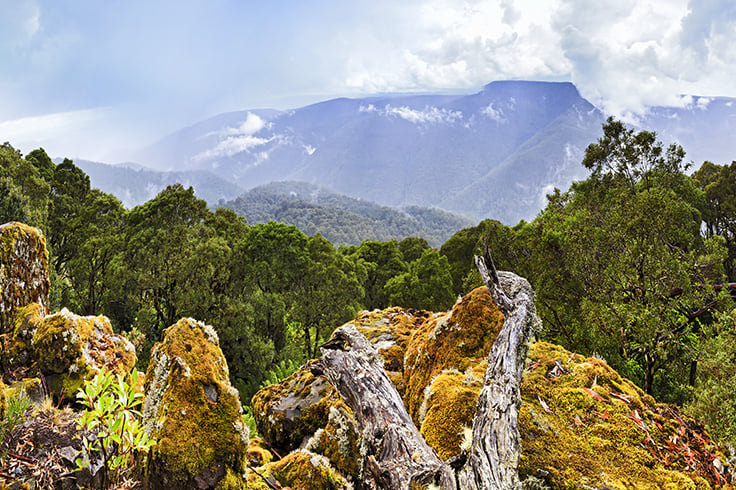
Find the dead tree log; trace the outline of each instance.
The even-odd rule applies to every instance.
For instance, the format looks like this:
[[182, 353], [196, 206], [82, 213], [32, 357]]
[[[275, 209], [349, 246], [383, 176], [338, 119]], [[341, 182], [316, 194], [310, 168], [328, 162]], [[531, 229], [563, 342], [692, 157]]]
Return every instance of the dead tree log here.
[[457, 473], [457, 486], [464, 490], [514, 489], [520, 486], [518, 475], [518, 462], [521, 451], [518, 417], [521, 400], [520, 385], [529, 342], [540, 323], [535, 311], [533, 291], [527, 280], [507, 271], [497, 273], [487, 248], [484, 257], [476, 257], [476, 264], [494, 300], [505, 316], [504, 324], [489, 353], [489, 365], [484, 378], [484, 383], [477, 403], [473, 426], [473, 442], [465, 464]]
[[363, 488], [408, 490], [412, 484], [437, 484], [444, 490], [455, 490], [455, 480], [453, 472], [424, 440], [411, 419], [399, 394], [383, 368], [383, 362], [375, 349], [353, 325], [348, 324], [335, 331], [331, 339], [320, 347], [323, 354], [320, 361], [313, 369], [324, 375], [339, 392], [346, 404], [351, 407], [361, 430], [361, 471], [359, 481]]
[[520, 384], [528, 343], [539, 323], [534, 306], [534, 294], [527, 280], [508, 272], [497, 272], [487, 251], [483, 258], [476, 257], [476, 263], [493, 299], [505, 316], [505, 322], [489, 354], [489, 364], [477, 405], [473, 425], [473, 443], [465, 461], [453, 461], [453, 468], [459, 468], [456, 474], [426, 443], [412, 421], [400, 396], [383, 369], [383, 363], [373, 346], [350, 323], [336, 330], [331, 339], [321, 346], [322, 358], [313, 368], [314, 374], [323, 374], [339, 392], [343, 399], [353, 410], [362, 432], [360, 488], [381, 489], [409, 489], [412, 484], [436, 484], [446, 490], [463, 489], [511, 489], [519, 486], [517, 467], [520, 453], [520, 438], [518, 428], [518, 413], [521, 400]]

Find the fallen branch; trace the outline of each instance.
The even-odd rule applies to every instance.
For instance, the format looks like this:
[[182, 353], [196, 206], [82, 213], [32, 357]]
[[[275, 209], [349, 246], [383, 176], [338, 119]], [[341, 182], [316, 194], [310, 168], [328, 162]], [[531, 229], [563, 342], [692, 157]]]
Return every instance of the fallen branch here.
[[363, 456], [358, 481], [366, 488], [407, 490], [414, 485], [439, 484], [443, 490], [455, 490], [455, 480], [453, 472], [425, 441], [413, 423], [399, 394], [383, 369], [383, 363], [375, 349], [353, 325], [349, 324], [337, 329], [331, 339], [320, 347], [323, 354], [320, 361], [314, 368], [324, 375], [339, 392], [346, 404], [352, 408], [361, 431], [361, 452]]

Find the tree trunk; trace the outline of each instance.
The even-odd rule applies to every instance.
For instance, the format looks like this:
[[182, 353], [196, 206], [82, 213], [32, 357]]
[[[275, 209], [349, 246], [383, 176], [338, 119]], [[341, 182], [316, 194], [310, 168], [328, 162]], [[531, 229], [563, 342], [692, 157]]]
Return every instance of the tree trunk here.
[[358, 478], [359, 488], [408, 490], [414, 484], [426, 485], [433, 483], [446, 490], [463, 489], [512, 489], [519, 486], [517, 467], [520, 453], [520, 437], [518, 429], [518, 414], [520, 402], [520, 383], [529, 341], [539, 323], [534, 306], [534, 293], [526, 280], [508, 272], [497, 273], [487, 250], [484, 258], [476, 257], [476, 263], [493, 297], [506, 319], [489, 355], [489, 364], [477, 405], [473, 426], [473, 445], [465, 461], [456, 460], [452, 467], [460, 468], [456, 474], [426, 443], [412, 421], [401, 398], [383, 368], [383, 363], [373, 346], [350, 323], [336, 330], [331, 339], [321, 346], [322, 358], [313, 368], [314, 374], [323, 374], [339, 392], [345, 402], [354, 412], [361, 431], [361, 472]]
[[444, 490], [455, 490], [455, 479], [451, 469], [424, 440], [409, 416], [402, 399], [383, 368], [383, 363], [375, 348], [349, 323], [335, 331], [331, 339], [320, 347], [323, 354], [320, 361], [313, 369], [314, 374], [323, 374], [338, 391], [347, 405], [351, 407], [361, 430], [361, 468], [358, 480], [360, 488], [409, 490], [412, 484], [437, 484]]
[[[496, 273], [487, 251], [484, 258], [476, 257], [476, 263], [495, 301], [506, 317], [504, 324], [489, 353], [489, 364], [476, 408], [473, 425], [473, 442], [465, 464], [458, 472], [457, 479], [459, 488], [466, 490], [514, 489], [520, 486], [518, 475], [518, 462], [521, 451], [520, 434], [518, 428], [518, 417], [521, 400], [520, 385], [529, 342], [540, 323], [535, 311], [533, 290], [526, 280], [509, 272]], [[487, 282], [492, 281], [496, 280], [492, 288]]]

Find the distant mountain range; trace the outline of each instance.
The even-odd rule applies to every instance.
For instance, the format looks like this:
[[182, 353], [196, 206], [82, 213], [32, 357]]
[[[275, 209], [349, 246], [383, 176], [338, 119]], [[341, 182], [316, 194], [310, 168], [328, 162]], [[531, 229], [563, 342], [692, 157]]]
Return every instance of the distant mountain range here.
[[380, 240], [401, 239], [413, 236], [424, 237], [432, 247], [438, 248], [457, 231], [476, 224], [475, 220], [439, 209], [414, 206], [407, 206], [400, 209], [388, 207], [336, 193], [325, 187], [299, 182], [277, 182], [254, 188], [237, 198], [221, 204], [234, 210], [250, 224], [266, 222], [272, 220], [296, 226], [307, 235], [319, 233], [334, 244], [357, 245], [367, 239]]
[[[198, 194], [211, 204], [232, 199], [243, 191], [277, 181], [296, 181], [329, 187], [336, 193], [392, 207], [418, 206], [440, 208], [476, 219], [493, 218], [508, 224], [533, 218], [545, 204], [545, 195], [556, 187], [566, 190], [572, 181], [588, 176], [580, 164], [585, 148], [600, 136], [605, 115], [580, 95], [574, 85], [567, 83], [507, 81], [490, 83], [477, 93], [458, 95], [404, 95], [331, 100], [287, 111], [249, 110], [222, 114], [176, 132], [138, 153], [136, 161], [169, 174], [138, 169], [131, 188], [124, 177], [106, 177], [104, 168], [97, 179], [85, 166], [95, 185], [106, 190], [99, 182], [103, 178], [128, 190], [113, 193], [132, 202], [174, 177], [194, 186]], [[638, 119], [638, 127], [657, 131], [666, 142], [678, 140], [698, 167], [704, 159], [726, 164], [736, 157], [736, 99], [691, 97], [682, 108], [656, 107]]]

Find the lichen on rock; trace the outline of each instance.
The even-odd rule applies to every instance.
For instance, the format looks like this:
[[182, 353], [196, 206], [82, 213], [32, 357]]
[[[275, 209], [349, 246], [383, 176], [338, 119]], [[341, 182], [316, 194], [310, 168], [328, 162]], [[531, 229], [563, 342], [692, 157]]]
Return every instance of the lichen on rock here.
[[51, 392], [73, 399], [85, 381], [92, 380], [103, 367], [110, 371], [125, 376], [133, 369], [137, 359], [134, 346], [124, 337], [114, 333], [109, 320], [103, 316], [80, 316], [70, 312], [65, 308], [56, 314], [43, 317], [36, 328], [32, 340], [33, 357], [39, 369], [46, 377]]
[[310, 369], [311, 363], [308, 363], [278, 384], [267, 386], [255, 394], [252, 400], [253, 413], [258, 431], [269, 446], [281, 453], [286, 453], [297, 448], [319, 429], [327, 426], [330, 407], [337, 401], [336, 391], [324, 378], [315, 376]]
[[155, 444], [148, 454], [145, 464], [145, 479], [150, 489], [182, 489], [239, 488], [243, 486], [242, 475], [246, 469], [249, 432], [242, 419], [242, 408], [237, 390], [230, 384], [228, 367], [219, 345], [219, 341], [213, 328], [190, 318], [185, 318], [165, 330], [162, 341], [153, 347], [146, 375], [144, 404], [142, 410], [144, 426]]
[[42, 232], [37, 229], [18, 222], [10, 222], [0, 226], [0, 334], [8, 332], [18, 309], [35, 302], [41, 306], [42, 314], [46, 314], [49, 304], [48, 297], [50, 284], [49, 279], [48, 266], [49, 256], [46, 247], [46, 240]]

